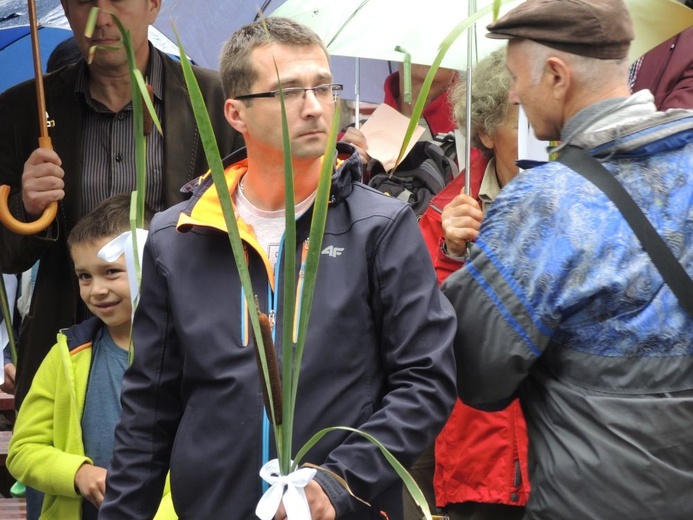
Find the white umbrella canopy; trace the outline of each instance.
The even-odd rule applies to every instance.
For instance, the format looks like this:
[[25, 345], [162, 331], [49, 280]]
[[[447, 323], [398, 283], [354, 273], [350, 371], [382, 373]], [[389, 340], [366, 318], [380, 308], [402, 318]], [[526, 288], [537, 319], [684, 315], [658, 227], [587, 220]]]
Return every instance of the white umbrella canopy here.
[[[395, 50], [398, 45], [411, 54], [411, 62], [426, 65], [433, 64], [444, 38], [469, 15], [469, 4], [467, 0], [344, 0], [286, 0], [270, 15], [288, 17], [308, 25], [322, 37], [332, 55], [399, 61], [404, 61], [404, 54]], [[636, 39], [633, 43], [629, 57], [633, 61], [656, 45], [692, 25], [691, 10], [675, 0], [626, 0], [634, 22]], [[492, 13], [488, 12], [476, 22], [476, 50], [473, 54], [474, 62], [505, 44], [504, 40], [487, 39], [485, 26], [492, 22]], [[440, 66], [458, 70], [467, 69], [467, 37], [463, 34], [451, 45]], [[520, 4], [521, 0], [505, 1], [500, 10], [499, 16]], [[476, 0], [476, 12], [489, 8], [493, 0]]]
[[676, 0], [626, 0], [633, 19], [635, 34], [635, 38], [629, 51], [629, 59], [631, 63], [659, 44], [693, 25], [693, 10]]
[[[469, 7], [467, 0], [382, 0], [341, 0], [337, 3], [330, 0], [287, 0], [270, 15], [284, 16], [308, 25], [320, 35], [333, 55], [396, 61], [404, 61], [404, 53], [395, 50], [399, 46], [411, 55], [411, 62], [416, 64], [431, 65], [436, 57], [443, 39], [460, 23], [468, 17]], [[467, 66], [467, 38], [463, 35], [455, 41], [443, 59], [440, 66], [463, 71]], [[488, 13], [477, 22], [476, 57], [480, 59], [506, 43], [502, 41], [482, 38], [486, 32], [485, 25], [492, 22], [492, 12]], [[493, 0], [476, 0], [476, 12], [493, 5]], [[500, 16], [521, 2], [517, 0], [502, 5]]]

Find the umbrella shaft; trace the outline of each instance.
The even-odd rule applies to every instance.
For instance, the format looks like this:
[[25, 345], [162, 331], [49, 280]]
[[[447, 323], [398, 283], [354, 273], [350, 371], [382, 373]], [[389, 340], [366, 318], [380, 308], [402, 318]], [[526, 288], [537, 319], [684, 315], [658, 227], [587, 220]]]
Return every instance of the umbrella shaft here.
[[42, 67], [40, 53], [40, 47], [38, 35], [38, 26], [36, 8], [34, 0], [27, 0], [28, 4], [30, 26], [34, 66], [38, 111], [40, 135], [43, 138], [48, 137], [45, 97], [42, 72]]

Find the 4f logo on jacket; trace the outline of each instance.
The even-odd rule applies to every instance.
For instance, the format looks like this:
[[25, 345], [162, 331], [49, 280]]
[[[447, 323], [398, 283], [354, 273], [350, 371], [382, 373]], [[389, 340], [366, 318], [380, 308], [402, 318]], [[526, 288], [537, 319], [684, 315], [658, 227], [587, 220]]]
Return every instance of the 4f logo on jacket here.
[[344, 250], [344, 248], [340, 247], [336, 247], [331, 245], [323, 249], [321, 253], [323, 255], [327, 255], [334, 258], [340, 256]]

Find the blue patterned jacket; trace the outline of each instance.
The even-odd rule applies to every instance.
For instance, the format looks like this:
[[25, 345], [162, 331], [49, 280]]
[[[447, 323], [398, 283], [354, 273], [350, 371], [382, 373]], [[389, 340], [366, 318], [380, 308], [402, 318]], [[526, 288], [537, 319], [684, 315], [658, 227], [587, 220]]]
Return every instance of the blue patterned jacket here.
[[[532, 489], [526, 518], [577, 519], [690, 519], [693, 511], [693, 368], [693, 321], [681, 307], [615, 205], [594, 185], [561, 163], [551, 162], [521, 173], [501, 192], [486, 217], [468, 263], [442, 286], [459, 316], [455, 343], [460, 397], [467, 403], [482, 408], [499, 408], [519, 394], [527, 419], [530, 439], [530, 478]], [[625, 186], [688, 272], [693, 275], [693, 111], [656, 112], [647, 91], [607, 105], [595, 122], [581, 112], [574, 117], [572, 134], [561, 138], [590, 151]]]

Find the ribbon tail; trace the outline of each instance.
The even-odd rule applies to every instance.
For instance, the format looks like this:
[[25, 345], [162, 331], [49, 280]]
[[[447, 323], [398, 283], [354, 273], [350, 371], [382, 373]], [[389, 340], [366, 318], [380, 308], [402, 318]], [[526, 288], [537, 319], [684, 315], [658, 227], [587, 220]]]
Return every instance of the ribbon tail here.
[[287, 516], [287, 520], [311, 520], [311, 514], [310, 509], [304, 488], [289, 485], [283, 496], [282, 500], [284, 504]]
[[272, 520], [276, 513], [282, 500], [284, 492], [285, 485], [281, 484], [275, 484], [270, 487], [263, 495], [257, 505], [255, 513], [262, 520]]

